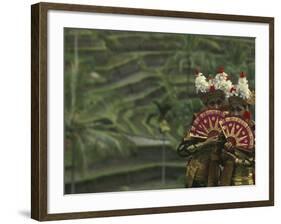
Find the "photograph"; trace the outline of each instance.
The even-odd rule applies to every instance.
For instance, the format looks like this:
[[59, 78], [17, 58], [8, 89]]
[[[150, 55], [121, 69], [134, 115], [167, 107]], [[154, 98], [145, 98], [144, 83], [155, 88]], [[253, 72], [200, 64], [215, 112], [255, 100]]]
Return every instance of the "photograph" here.
[[255, 63], [256, 41], [254, 37], [248, 37], [175, 33], [130, 31], [63, 27], [63, 54], [64, 72], [63, 76], [64, 162], [64, 194], [70, 194], [154, 190], [187, 188], [255, 185]]

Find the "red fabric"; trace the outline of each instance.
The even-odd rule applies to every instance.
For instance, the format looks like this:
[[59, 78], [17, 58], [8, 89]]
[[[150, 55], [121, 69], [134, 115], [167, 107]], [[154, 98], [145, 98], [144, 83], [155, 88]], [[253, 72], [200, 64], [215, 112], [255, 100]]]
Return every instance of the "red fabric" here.
[[217, 71], [219, 72], [217, 73], [223, 73], [224, 71], [224, 67], [222, 66], [220, 67], [219, 67]]
[[245, 72], [241, 72], [240, 74], [240, 78], [242, 78], [246, 77], [246, 73]]
[[250, 120], [251, 118], [251, 113], [249, 111], [245, 111], [243, 115], [244, 119], [246, 120]]
[[213, 84], [212, 87], [211, 85], [209, 91], [212, 92], [216, 91], [215, 90], [215, 88]]

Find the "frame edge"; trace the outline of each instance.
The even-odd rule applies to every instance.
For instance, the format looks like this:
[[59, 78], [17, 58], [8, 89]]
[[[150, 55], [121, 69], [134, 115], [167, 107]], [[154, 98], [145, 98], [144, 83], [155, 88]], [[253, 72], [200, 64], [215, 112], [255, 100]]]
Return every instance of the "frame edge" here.
[[166, 17], [185, 18], [198, 19], [219, 20], [250, 22], [269, 23], [272, 21], [273, 17], [245, 15], [214, 13], [197, 12], [189, 11], [162, 10], [160, 9], [136, 8], [131, 7], [129, 8], [125, 7], [121, 7], [98, 5], [72, 4], [68, 3], [68, 4], [63, 3], [45, 2], [41, 2], [37, 4], [39, 4], [43, 7], [49, 10], [75, 11], [78, 12], [91, 12], [108, 13], [119, 14], [136, 15], [155, 16]]
[[275, 42], [274, 33], [274, 17], [272, 17], [268, 24], [269, 24], [269, 85], [270, 89], [269, 98], [269, 114], [270, 118], [269, 125], [269, 151], [270, 149], [269, 162], [269, 202], [270, 200], [272, 206], [274, 206], [274, 197], [275, 193], [274, 192], [275, 187], [274, 185], [275, 183], [274, 178], [275, 180], [274, 173], [274, 137], [275, 139], [274, 132], [274, 57], [274, 40]]
[[37, 133], [37, 130], [39, 130], [39, 108], [38, 104], [39, 100], [38, 98], [39, 92], [38, 85], [38, 81], [39, 59], [38, 61], [39, 53], [38, 51], [39, 47], [39, 4], [31, 5], [31, 218], [38, 220], [40, 216], [39, 212], [40, 208], [40, 199], [39, 178], [39, 162], [38, 158], [39, 154], [39, 141]]
[[41, 3], [31, 5], [31, 218], [40, 221], [44, 220], [47, 216], [47, 103], [47, 36], [47, 11], [43, 8]]

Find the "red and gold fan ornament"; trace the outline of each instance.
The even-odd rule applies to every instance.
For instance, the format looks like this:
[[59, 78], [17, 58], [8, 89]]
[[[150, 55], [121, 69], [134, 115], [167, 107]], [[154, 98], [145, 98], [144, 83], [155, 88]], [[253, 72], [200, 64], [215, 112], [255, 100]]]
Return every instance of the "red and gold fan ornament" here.
[[194, 137], [204, 139], [206, 139], [210, 137], [217, 136], [221, 133], [220, 121], [224, 119], [227, 114], [227, 112], [215, 109], [210, 109], [201, 112], [197, 115], [193, 122], [189, 133], [190, 137]]
[[234, 116], [228, 116], [230, 117], [226, 117], [220, 121], [220, 125], [226, 139], [229, 142], [233, 145], [233, 147], [241, 149], [241, 150], [250, 151], [254, 148], [254, 142], [255, 140], [254, 133], [248, 123], [244, 120], [238, 117]]

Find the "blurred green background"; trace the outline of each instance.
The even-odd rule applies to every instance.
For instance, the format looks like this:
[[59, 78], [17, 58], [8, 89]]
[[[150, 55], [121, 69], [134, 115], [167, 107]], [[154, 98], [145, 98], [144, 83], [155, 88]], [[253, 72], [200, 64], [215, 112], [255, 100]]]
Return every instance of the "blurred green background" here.
[[233, 81], [237, 81], [240, 71], [247, 72], [251, 89], [254, 89], [255, 65], [255, 38], [197, 35], [123, 31], [97, 30], [65, 28], [64, 33], [64, 120], [65, 124], [64, 171], [65, 193], [81, 193], [155, 189], [184, 188], [185, 160], [177, 155], [176, 148], [191, 120], [193, 113], [199, 111], [202, 106], [200, 99], [196, 96], [194, 86], [194, 69], [198, 68], [206, 75], [215, 74], [218, 67], [223, 66]]

